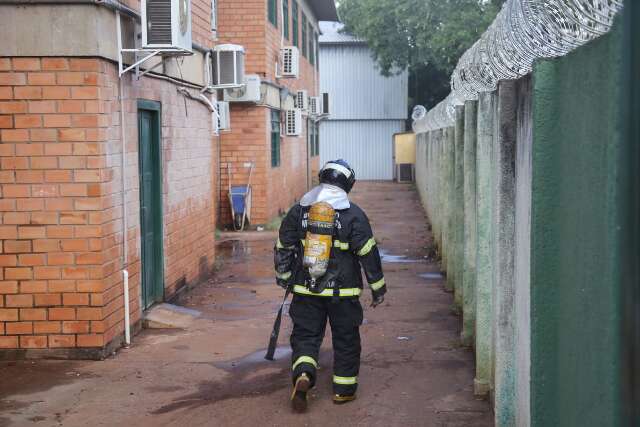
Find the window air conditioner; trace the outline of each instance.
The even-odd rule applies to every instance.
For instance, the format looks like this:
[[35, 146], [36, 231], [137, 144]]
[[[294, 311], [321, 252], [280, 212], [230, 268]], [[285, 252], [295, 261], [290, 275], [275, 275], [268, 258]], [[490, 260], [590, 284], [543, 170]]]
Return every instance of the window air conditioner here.
[[244, 74], [245, 70], [244, 63], [244, 58], [245, 52], [242, 46], [231, 44], [223, 44], [214, 47], [214, 51], [212, 57], [212, 87], [217, 88], [230, 88], [239, 87], [244, 84]]
[[295, 103], [295, 107], [302, 110], [308, 110], [308, 94], [307, 90], [299, 90], [296, 92]]
[[281, 73], [283, 77], [289, 77], [298, 78], [299, 74], [299, 52], [298, 48], [293, 46], [289, 46], [281, 49], [280, 53], [282, 69], [282, 73]]
[[230, 115], [229, 102], [219, 101], [217, 104], [218, 126], [218, 130], [231, 130], [231, 119]]
[[291, 110], [286, 110], [286, 125], [285, 132], [287, 136], [297, 136], [301, 135], [302, 131], [302, 111], [298, 108]]
[[317, 116], [322, 114], [323, 112], [322, 98], [320, 97], [310, 97], [309, 100], [309, 110], [311, 115]]
[[141, 0], [142, 22], [142, 47], [146, 49], [163, 50], [192, 50], [191, 13], [191, 0]]
[[246, 75], [243, 80], [244, 84], [240, 87], [224, 89], [224, 100], [228, 102], [251, 102], [256, 103], [261, 101], [261, 80], [259, 75]]

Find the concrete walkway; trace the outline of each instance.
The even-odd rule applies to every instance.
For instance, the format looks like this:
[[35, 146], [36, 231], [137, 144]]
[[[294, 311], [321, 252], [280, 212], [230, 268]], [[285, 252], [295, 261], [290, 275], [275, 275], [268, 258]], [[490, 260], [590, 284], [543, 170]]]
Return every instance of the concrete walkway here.
[[287, 316], [281, 335], [281, 344], [275, 363], [263, 360], [264, 351], [282, 293], [273, 283], [272, 260], [273, 233], [254, 234], [244, 240], [227, 240], [219, 243], [220, 273], [183, 297], [182, 305], [202, 313], [187, 330], [146, 330], [134, 338], [133, 346], [102, 362], [64, 361], [0, 362], [0, 426], [112, 426], [116, 425], [161, 426], [492, 426], [492, 416], [487, 402], [475, 400], [472, 393], [474, 372], [471, 352], [459, 347], [459, 319], [452, 314], [453, 295], [444, 292], [437, 265], [426, 258], [431, 240], [417, 195], [411, 186], [387, 183], [357, 183], [353, 198], [368, 213], [384, 255], [384, 267], [390, 292], [384, 305], [374, 310], [368, 307], [371, 295], [367, 291], [362, 299], [366, 320], [362, 328], [363, 346], [359, 399], [347, 405], [336, 406], [331, 403], [331, 357], [330, 338], [326, 338], [320, 360], [320, 378], [311, 398], [309, 412], [303, 415], [291, 414], [288, 400], [290, 391], [288, 338], [291, 327]]

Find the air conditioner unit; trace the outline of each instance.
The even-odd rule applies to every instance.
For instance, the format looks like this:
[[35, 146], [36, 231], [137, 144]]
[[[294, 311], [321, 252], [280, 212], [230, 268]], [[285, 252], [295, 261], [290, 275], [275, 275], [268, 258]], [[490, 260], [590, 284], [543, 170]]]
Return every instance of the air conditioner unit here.
[[286, 114], [285, 133], [288, 136], [297, 136], [301, 135], [302, 131], [302, 111], [298, 108], [291, 110], [286, 110]]
[[244, 79], [244, 83], [242, 87], [224, 89], [224, 100], [228, 102], [251, 102], [256, 103], [261, 100], [261, 80], [259, 75], [246, 75]]
[[218, 101], [217, 104], [218, 126], [218, 130], [231, 130], [231, 121], [229, 103], [224, 101]]
[[191, 16], [191, 4], [190, 0], [142, 0], [141, 4], [142, 18], [142, 47], [146, 49], [163, 50], [184, 50], [191, 51], [192, 47]]
[[245, 70], [244, 61], [245, 52], [242, 46], [231, 44], [225, 44], [214, 47], [212, 58], [212, 87], [221, 89], [226, 88], [233, 88], [242, 86], [244, 83], [244, 74]]
[[295, 103], [295, 107], [302, 110], [308, 110], [308, 94], [307, 90], [299, 90], [296, 92]]
[[397, 182], [403, 183], [409, 182], [413, 182], [415, 177], [415, 172], [414, 165], [409, 163], [402, 164], [397, 164], [396, 167], [397, 168], [396, 172], [396, 176]]
[[280, 55], [282, 69], [282, 73], [281, 73], [283, 77], [289, 77], [298, 78], [299, 74], [299, 52], [298, 48], [293, 46], [281, 48]]
[[309, 100], [309, 113], [316, 116], [320, 115], [323, 113], [323, 109], [322, 98], [320, 97], [310, 97]]

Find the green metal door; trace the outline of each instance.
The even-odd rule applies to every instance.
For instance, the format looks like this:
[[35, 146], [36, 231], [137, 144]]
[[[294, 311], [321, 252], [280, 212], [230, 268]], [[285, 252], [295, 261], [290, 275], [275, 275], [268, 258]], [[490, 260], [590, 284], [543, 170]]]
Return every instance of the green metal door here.
[[162, 192], [160, 158], [160, 111], [159, 104], [147, 101], [139, 101], [138, 106], [139, 134], [139, 161], [140, 195], [141, 252], [142, 265], [141, 272], [143, 309], [149, 308], [153, 303], [162, 301], [164, 287], [162, 253], [162, 219], [161, 196]]

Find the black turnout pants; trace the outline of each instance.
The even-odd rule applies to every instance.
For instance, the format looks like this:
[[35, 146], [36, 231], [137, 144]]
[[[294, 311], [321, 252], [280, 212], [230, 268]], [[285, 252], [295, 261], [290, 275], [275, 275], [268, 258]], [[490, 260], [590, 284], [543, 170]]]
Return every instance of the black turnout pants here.
[[331, 325], [334, 355], [333, 378], [333, 392], [339, 394], [354, 394], [357, 388], [357, 379], [360, 362], [361, 346], [359, 328], [363, 320], [363, 312], [362, 307], [357, 297], [349, 297], [341, 298], [299, 295], [295, 294], [292, 301], [289, 312], [294, 324], [290, 340], [292, 349], [292, 366], [293, 382], [303, 372], [307, 373], [311, 378], [312, 385], [315, 384], [319, 353], [325, 332], [327, 317]]

